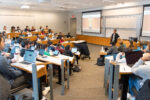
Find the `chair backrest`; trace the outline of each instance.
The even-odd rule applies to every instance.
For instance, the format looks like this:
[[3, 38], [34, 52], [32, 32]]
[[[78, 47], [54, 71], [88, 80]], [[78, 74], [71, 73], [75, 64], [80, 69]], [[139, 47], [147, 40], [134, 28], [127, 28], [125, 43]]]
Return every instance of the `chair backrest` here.
[[10, 93], [11, 87], [8, 81], [0, 74], [0, 100], [8, 100], [9, 96], [10, 96]]

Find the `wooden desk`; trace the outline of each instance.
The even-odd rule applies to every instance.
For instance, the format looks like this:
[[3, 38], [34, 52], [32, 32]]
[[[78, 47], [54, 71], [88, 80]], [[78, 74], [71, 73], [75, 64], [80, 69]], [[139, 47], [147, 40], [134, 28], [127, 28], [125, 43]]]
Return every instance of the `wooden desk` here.
[[99, 51], [101, 52], [98, 54], [103, 55], [107, 55], [107, 52], [103, 51]]
[[[113, 62], [113, 57], [109, 57], [109, 59], [105, 59], [105, 69], [104, 80], [105, 94], [107, 94], [107, 84], [106, 86], [108, 79], [109, 76], [109, 100], [111, 100], [112, 99], [112, 95], [113, 95], [113, 99], [115, 100], [117, 100], [118, 96], [119, 82], [119, 75], [123, 76], [121, 77], [123, 82], [123, 87], [121, 91], [121, 100], [126, 100], [127, 96], [128, 84], [129, 75], [133, 74], [132, 73], [131, 68], [125, 64], [123, 63], [119, 63]], [[109, 70], [110, 68], [110, 72], [109, 74]], [[113, 91], [112, 93], [112, 89], [113, 87]]]
[[[46, 65], [50, 63], [45, 63], [37, 61], [36, 64], [30, 64], [28, 65], [17, 62], [16, 63], [12, 63], [11, 66], [27, 72], [32, 74], [33, 89], [33, 95], [35, 100], [39, 100], [38, 86], [37, 79], [38, 78], [39, 78], [45, 75], [47, 76], [47, 70]], [[50, 85], [51, 89], [50, 92], [51, 100], [53, 100], [53, 88], [52, 79], [53, 75], [52, 70], [52, 66], [50, 66]], [[42, 90], [40, 87], [40, 95], [42, 95]]]
[[[57, 65], [61, 67], [61, 78], [62, 86], [61, 95], [64, 95], [65, 89], [64, 76], [64, 71], [65, 61], [67, 61], [61, 58], [49, 56], [44, 57], [40, 56], [38, 56], [37, 59], [41, 61], [49, 62], [49, 63]], [[67, 62], [67, 67], [66, 65], [67, 69], [67, 88], [69, 88], [69, 59]]]

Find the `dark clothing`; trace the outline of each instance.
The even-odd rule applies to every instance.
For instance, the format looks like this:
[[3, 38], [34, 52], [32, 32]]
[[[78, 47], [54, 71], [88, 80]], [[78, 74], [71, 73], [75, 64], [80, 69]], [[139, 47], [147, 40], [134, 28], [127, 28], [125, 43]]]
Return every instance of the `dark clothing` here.
[[70, 46], [68, 44], [65, 48], [65, 50], [63, 54], [67, 56], [73, 57], [73, 55], [70, 49]]
[[20, 56], [23, 57], [25, 53], [26, 49], [21, 49]]
[[69, 34], [65, 36], [68, 38], [70, 38], [73, 37]]
[[115, 45], [116, 44], [119, 37], [120, 37], [116, 32], [114, 35], [114, 32], [111, 36], [110, 44]]
[[112, 46], [108, 51], [107, 53], [108, 55], [117, 54], [118, 52], [118, 50], [116, 46]]
[[63, 36], [62, 35], [58, 35], [57, 39], [62, 39]]

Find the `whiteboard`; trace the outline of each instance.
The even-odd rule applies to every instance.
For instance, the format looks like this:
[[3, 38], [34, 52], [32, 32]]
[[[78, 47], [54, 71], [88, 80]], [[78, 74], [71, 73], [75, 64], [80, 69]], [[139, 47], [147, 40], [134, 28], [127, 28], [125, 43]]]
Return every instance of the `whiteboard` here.
[[117, 28], [136, 28], [136, 24], [137, 22], [138, 16], [122, 16], [120, 17], [114, 17], [106, 18], [106, 27]]
[[10, 29], [12, 25], [13, 26], [16, 26], [14, 27], [20, 26], [21, 30], [22, 29], [26, 28], [24, 27], [27, 26], [27, 25], [31, 27], [31, 26], [35, 26], [35, 20], [33, 16], [26, 16], [12, 15], [0, 15], [0, 30], [3, 30], [3, 26], [7, 26], [7, 29]]
[[[136, 37], [136, 31], [132, 30], [117, 30], [117, 32], [119, 35], [121, 39], [129, 39], [129, 37]], [[106, 37], [111, 37], [112, 33], [113, 33], [113, 29], [106, 29]]]

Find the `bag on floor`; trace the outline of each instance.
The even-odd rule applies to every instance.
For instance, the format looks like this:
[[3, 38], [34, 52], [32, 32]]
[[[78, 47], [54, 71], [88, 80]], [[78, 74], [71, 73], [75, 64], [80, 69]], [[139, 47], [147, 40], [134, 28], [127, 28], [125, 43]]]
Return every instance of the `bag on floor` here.
[[97, 58], [97, 62], [96, 65], [100, 66], [104, 66], [104, 61], [102, 57], [98, 57], [100, 58]]
[[82, 69], [78, 66], [75, 66], [73, 69], [74, 72], [80, 72], [81, 70]]

